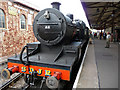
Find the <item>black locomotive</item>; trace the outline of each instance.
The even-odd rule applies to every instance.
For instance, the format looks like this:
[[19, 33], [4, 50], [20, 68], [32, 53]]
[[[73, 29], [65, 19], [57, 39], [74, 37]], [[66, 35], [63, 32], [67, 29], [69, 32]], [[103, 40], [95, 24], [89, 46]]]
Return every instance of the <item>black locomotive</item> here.
[[[65, 16], [58, 10], [59, 8], [60, 3], [56, 2], [54, 2], [53, 4], [52, 2], [53, 8], [48, 8], [43, 10], [38, 13], [34, 20], [33, 27], [33, 31], [35, 36], [39, 42], [28, 43], [22, 50], [20, 54], [16, 58], [15, 56], [8, 58], [8, 69], [4, 69], [2, 72], [2, 76], [6, 78], [9, 78], [10, 75], [15, 72], [24, 73], [25, 77], [25, 81], [28, 83], [34, 83], [35, 81], [35, 79], [43, 78], [44, 82], [45, 81], [48, 88], [58, 88], [60, 84], [60, 82], [68, 81], [69, 82], [72, 80], [73, 74], [75, 70], [80, 63], [81, 62], [80, 59], [83, 55], [84, 51], [83, 50], [86, 44], [87, 44], [89, 31], [84, 22], [80, 20], [73, 20], [73, 15], [71, 14]], [[24, 53], [24, 51], [26, 48], [26, 53]], [[41, 83], [43, 82], [41, 81], [40, 81]]]

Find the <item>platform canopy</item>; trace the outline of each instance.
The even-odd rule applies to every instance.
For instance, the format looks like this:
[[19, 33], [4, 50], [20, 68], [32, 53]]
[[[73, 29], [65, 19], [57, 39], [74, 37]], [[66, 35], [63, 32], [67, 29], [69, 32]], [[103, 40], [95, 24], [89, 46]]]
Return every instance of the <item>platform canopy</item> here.
[[[90, 27], [94, 29], [99, 29], [99, 30], [111, 27], [116, 27], [120, 26], [120, 1], [118, 2], [83, 2], [83, 0], [81, 0], [82, 5], [83, 7], [88, 20]], [[94, 1], [96, 0], [92, 0]]]

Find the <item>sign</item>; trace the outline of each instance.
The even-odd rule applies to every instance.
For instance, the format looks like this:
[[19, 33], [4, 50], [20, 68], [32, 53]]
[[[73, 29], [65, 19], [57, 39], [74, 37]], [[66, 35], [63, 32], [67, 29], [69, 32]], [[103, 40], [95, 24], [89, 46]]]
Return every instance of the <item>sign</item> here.
[[12, 15], [17, 15], [17, 9], [12, 6], [8, 6], [8, 13]]
[[[51, 71], [50, 70], [46, 70], [44, 71], [45, 75], [46, 76], [51, 76]], [[43, 72], [43, 70], [42, 69], [38, 69], [37, 72], [37, 74], [41, 75]], [[22, 67], [21, 69], [23, 69], [20, 71], [25, 72], [27, 71], [26, 67]], [[32, 73], [34, 70], [35, 69], [30, 67], [29, 69], [29, 73]]]

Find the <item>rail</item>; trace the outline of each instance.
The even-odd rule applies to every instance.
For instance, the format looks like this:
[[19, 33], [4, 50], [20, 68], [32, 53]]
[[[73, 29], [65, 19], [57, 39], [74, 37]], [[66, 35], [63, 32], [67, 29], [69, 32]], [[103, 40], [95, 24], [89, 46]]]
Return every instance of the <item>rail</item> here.
[[10, 85], [14, 82], [18, 81], [22, 76], [24, 74], [21, 73], [19, 74], [13, 78], [11, 79], [0, 87], [0, 90], [5, 90], [9, 88], [9, 84]]

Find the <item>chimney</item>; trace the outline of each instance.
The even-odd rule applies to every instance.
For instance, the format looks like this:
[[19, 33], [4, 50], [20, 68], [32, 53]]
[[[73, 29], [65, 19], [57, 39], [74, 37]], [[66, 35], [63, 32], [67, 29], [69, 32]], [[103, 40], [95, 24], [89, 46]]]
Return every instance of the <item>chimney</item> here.
[[52, 8], [58, 9], [56, 10], [59, 10], [59, 8], [61, 4], [62, 3], [56, 2], [51, 3], [52, 7]]

